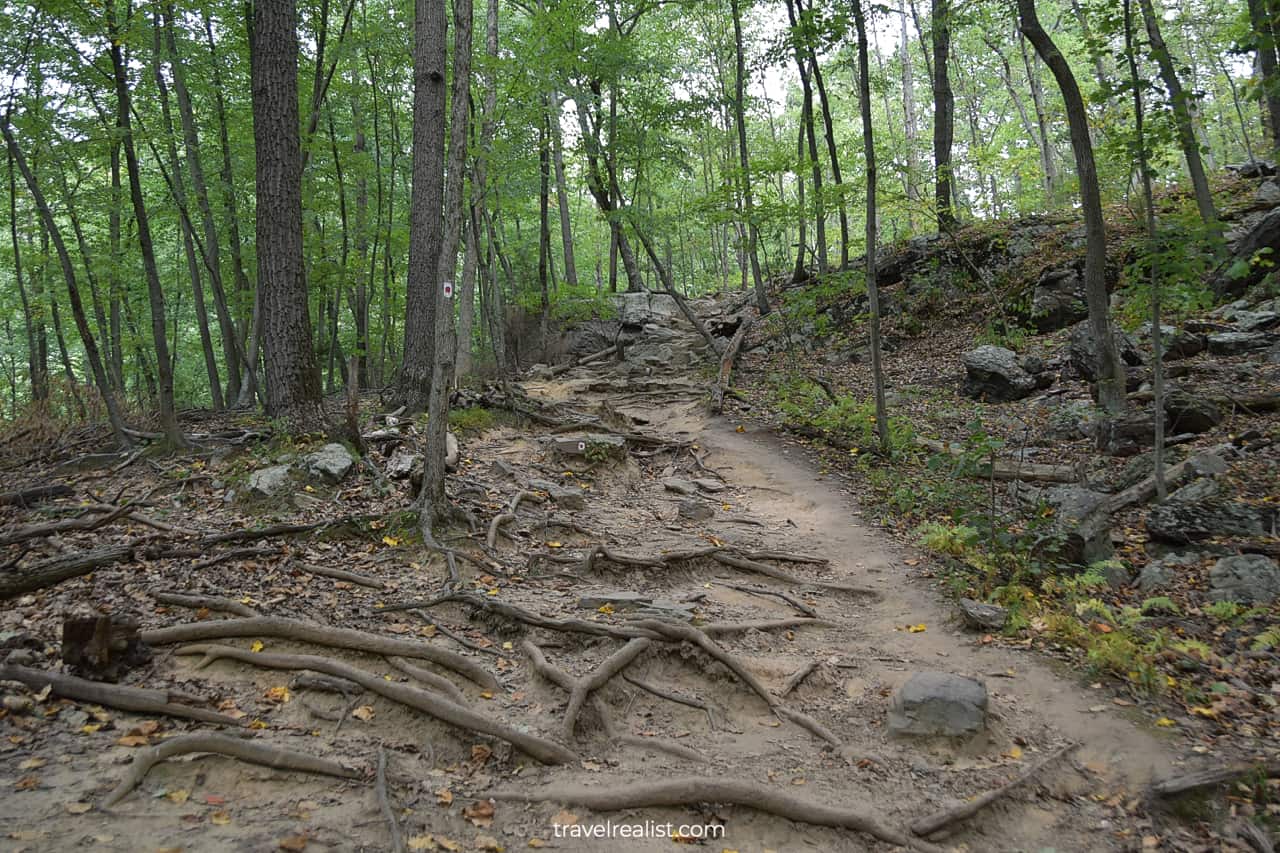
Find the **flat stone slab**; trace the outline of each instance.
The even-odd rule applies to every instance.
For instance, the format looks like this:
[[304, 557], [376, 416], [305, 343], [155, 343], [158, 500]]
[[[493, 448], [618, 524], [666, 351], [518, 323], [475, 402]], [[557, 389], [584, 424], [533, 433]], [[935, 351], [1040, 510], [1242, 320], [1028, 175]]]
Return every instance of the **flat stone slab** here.
[[248, 489], [251, 494], [258, 497], [274, 497], [289, 491], [292, 486], [292, 480], [290, 475], [291, 465], [276, 465], [252, 472], [248, 479]]
[[693, 495], [697, 492], [697, 488], [694, 483], [683, 479], [671, 477], [662, 480], [662, 484], [666, 490], [678, 494], [688, 496]]
[[1008, 618], [1008, 612], [1005, 608], [967, 598], [961, 598], [959, 604], [964, 621], [967, 625], [975, 630], [995, 631], [1003, 628]]
[[894, 696], [888, 719], [890, 733], [901, 735], [961, 737], [981, 731], [985, 726], [988, 698], [984, 683], [971, 678], [943, 672], [921, 672], [913, 675]]
[[529, 482], [531, 488], [547, 493], [551, 500], [559, 506], [567, 509], [580, 510], [585, 509], [586, 503], [582, 490], [566, 486], [548, 480], [538, 479]]
[[553, 446], [556, 451], [562, 455], [586, 457], [593, 452], [603, 452], [607, 454], [615, 454], [625, 449], [626, 441], [622, 436], [605, 433], [581, 433], [554, 437]]
[[698, 488], [710, 493], [718, 493], [723, 491], [728, 487], [721, 481], [708, 478], [693, 479], [693, 484]]
[[620, 590], [612, 590], [602, 592], [585, 594], [578, 599], [578, 606], [584, 609], [597, 610], [606, 606], [615, 611], [628, 611], [638, 618], [654, 618], [690, 622], [694, 617], [694, 605], [660, 597], [655, 598], [639, 592]]

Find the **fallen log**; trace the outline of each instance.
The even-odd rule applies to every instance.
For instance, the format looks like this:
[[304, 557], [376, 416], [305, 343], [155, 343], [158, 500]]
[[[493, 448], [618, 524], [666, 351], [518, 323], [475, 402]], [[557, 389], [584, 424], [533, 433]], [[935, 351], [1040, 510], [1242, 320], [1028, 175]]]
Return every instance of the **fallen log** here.
[[[993, 478], [999, 481], [1016, 481], [1064, 483], [1081, 483], [1084, 477], [1083, 469], [1080, 465], [1068, 466], [997, 459], [993, 461], [988, 459], [975, 462], [973, 476], [985, 479]], [[964, 453], [960, 448], [954, 447], [949, 443], [916, 436], [915, 444], [932, 452], [960, 458]]]
[[13, 491], [0, 493], [0, 506], [12, 505], [26, 508], [36, 503], [55, 498], [74, 496], [74, 490], [69, 486], [61, 484], [39, 486]]
[[941, 849], [881, 823], [878, 819], [855, 809], [816, 802], [810, 797], [800, 797], [747, 781], [708, 777], [689, 776], [654, 782], [641, 782], [612, 787], [581, 787], [545, 785], [534, 791], [497, 790], [488, 795], [496, 800], [532, 803], [549, 802], [601, 811], [614, 811], [655, 807], [684, 807], [698, 803], [718, 803], [742, 806], [797, 822], [860, 832], [887, 843], [926, 853], [942, 853]]
[[249, 650], [213, 644], [195, 644], [176, 649], [178, 655], [203, 655], [196, 668], [202, 668], [219, 659], [229, 659], [264, 668], [287, 670], [308, 670], [352, 681], [370, 692], [412, 708], [461, 729], [491, 736], [509, 743], [544, 764], [561, 764], [577, 762], [578, 758], [571, 750], [553, 741], [520, 731], [464, 705], [458, 704], [439, 694], [407, 685], [390, 682], [371, 672], [322, 656], [273, 653], [254, 653]]
[[256, 617], [183, 624], [143, 632], [142, 640], [152, 646], [233, 638], [275, 637], [384, 656], [395, 656], [427, 660], [458, 673], [485, 689], [498, 690], [497, 679], [476, 662], [459, 654], [424, 643], [390, 638], [351, 629], [336, 628], [286, 618]]
[[212, 753], [275, 769], [313, 773], [349, 779], [359, 779], [363, 773], [331, 760], [295, 751], [219, 734], [197, 733], [170, 739], [136, 754], [126, 777], [103, 799], [102, 808], [111, 808], [137, 787], [156, 764], [173, 757], [193, 753]]
[[[1232, 444], [1221, 444], [1193, 456], [1164, 470], [1164, 479], [1167, 488], [1175, 488], [1194, 474], [1206, 455], [1222, 458], [1235, 449]], [[1112, 514], [1130, 505], [1149, 501], [1157, 492], [1156, 477], [1152, 475], [1123, 491], [1115, 494], [1108, 498], [1103, 505], [1104, 513]]]
[[0, 665], [0, 681], [16, 681], [34, 690], [41, 690], [48, 687], [53, 695], [75, 701], [88, 702], [131, 712], [157, 714], [230, 726], [241, 726], [241, 722], [233, 717], [205, 709], [172, 702], [173, 696], [167, 691], [96, 682], [68, 675], [48, 672], [18, 665]]
[[58, 584], [66, 580], [90, 573], [99, 568], [132, 559], [137, 543], [111, 546], [65, 555], [54, 556], [26, 566], [12, 568], [0, 575], [0, 601]]
[[1245, 763], [1197, 771], [1152, 783], [1149, 789], [1150, 793], [1158, 798], [1170, 798], [1193, 792], [1234, 782], [1243, 778], [1264, 776], [1268, 778], [1280, 777], [1280, 762], [1273, 761], [1264, 763]]
[[253, 618], [260, 615], [257, 611], [241, 602], [229, 598], [193, 593], [163, 592], [156, 592], [151, 595], [160, 604], [196, 609], [204, 609], [217, 612], [223, 612], [246, 618]]
[[729, 388], [733, 370], [741, 350], [743, 342], [755, 321], [755, 316], [748, 314], [742, 318], [738, 327], [721, 357], [717, 380], [712, 387], [709, 407], [712, 415], [720, 415], [723, 411], [725, 394]]
[[0, 533], [0, 546], [9, 545], [35, 538], [42, 538], [68, 532], [91, 531], [105, 526], [120, 518], [129, 514], [133, 509], [130, 505], [109, 508], [111, 510], [99, 515], [88, 515], [76, 518], [42, 524], [28, 525], [11, 529]]

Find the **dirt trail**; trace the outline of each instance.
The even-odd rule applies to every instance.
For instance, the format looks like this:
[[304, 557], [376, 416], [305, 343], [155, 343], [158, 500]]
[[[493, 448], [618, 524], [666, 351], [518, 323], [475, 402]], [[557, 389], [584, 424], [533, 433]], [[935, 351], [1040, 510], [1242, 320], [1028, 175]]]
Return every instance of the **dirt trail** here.
[[[699, 625], [793, 618], [793, 604], [733, 587], [782, 592], [829, 624], [720, 634], [715, 640], [787, 708], [815, 719], [840, 742], [835, 747], [779, 715], [720, 664], [688, 645], [654, 641], [623, 674], [706, 707], [677, 704], [615, 677], [585, 709], [573, 738], [563, 736], [567, 692], [536, 674], [520, 643], [528, 638], [572, 678], [585, 676], [624, 644], [617, 639], [520, 626], [469, 604], [447, 603], [425, 611], [379, 612], [383, 603], [436, 597], [447, 582], [443, 561], [377, 544], [362, 551], [337, 543], [297, 542], [297, 559], [375, 573], [390, 585], [385, 592], [317, 578], [300, 581], [289, 560], [228, 563], [192, 576], [180, 560], [103, 571], [19, 603], [12, 620], [35, 626], [68, 601], [108, 600], [138, 604], [146, 628], [186, 621], [190, 615], [149, 607], [147, 590], [181, 586], [243, 597], [263, 612], [382, 634], [418, 637], [470, 657], [497, 676], [500, 690], [483, 690], [445, 670], [470, 707], [516, 729], [570, 745], [583, 761], [556, 767], [541, 766], [501, 741], [462, 731], [369, 693], [337, 729], [349, 700], [299, 689], [282, 702], [278, 691], [292, 675], [225, 660], [198, 670], [192, 658], [162, 654], [133, 681], [207, 695], [251, 713], [262, 741], [371, 768], [380, 748], [390, 757], [389, 792], [406, 838], [427, 850], [514, 850], [537, 845], [567, 851], [670, 851], [670, 838], [577, 838], [572, 827], [654, 823], [724, 826], [726, 834], [702, 848], [715, 851], [886, 850], [891, 847], [854, 832], [814, 827], [738, 807], [697, 804], [606, 813], [555, 803], [482, 805], [496, 789], [548, 793], [697, 774], [761, 784], [785, 794], [862, 810], [894, 829], [1000, 784], [1068, 741], [1082, 744], [1078, 754], [968, 822], [944, 843], [982, 851], [1133, 850], [1143, 824], [1124, 810], [1145, 781], [1169, 771], [1174, 750], [1109, 698], [1033, 654], [985, 644], [950, 622], [950, 609], [919, 573], [926, 563], [865, 522], [849, 493], [805, 457], [804, 448], [705, 412], [706, 353], [691, 328], [675, 323], [650, 329], [620, 363], [612, 361], [522, 383], [528, 400], [593, 429], [633, 435], [626, 451], [611, 456], [567, 458], [553, 447], [573, 431], [507, 426], [464, 439], [462, 467], [450, 486], [483, 524], [450, 538], [494, 573], [465, 564], [463, 591], [550, 617], [588, 620], [620, 630], [652, 611]], [[14, 850], [61, 850], [80, 843], [104, 850], [269, 850], [287, 840], [308, 850], [388, 850], [391, 839], [372, 785], [251, 767], [218, 756], [163, 763], [110, 813], [93, 808], [137, 753], [117, 740], [142, 718], [112, 711], [104, 732], [72, 705], [18, 724], [0, 752], [6, 795], [0, 798], [0, 829]], [[988, 730], [965, 743], [898, 739], [885, 731], [891, 695], [914, 671], [938, 670], [981, 678], [991, 694]], [[601, 545], [616, 555], [657, 555], [715, 544], [750, 552], [783, 551], [826, 558], [824, 565], [760, 558], [801, 581], [793, 585], [704, 558], [666, 565], [583, 559]], [[524, 504], [484, 549], [487, 523], [519, 493], [551, 478], [582, 500]], [[381, 658], [268, 638], [266, 651], [323, 654], [402, 683], [405, 679]], [[404, 507], [407, 487], [375, 501], [369, 484], [346, 485], [330, 499], [347, 511]], [[642, 596], [652, 609], [599, 608], [580, 599], [621, 593]], [[168, 519], [187, 524], [218, 495], [202, 492]], [[671, 479], [700, 482], [689, 496], [672, 493]], [[788, 693], [788, 680], [815, 663], [817, 667]], [[598, 717], [600, 708], [612, 718], [613, 738]], [[162, 735], [183, 730], [165, 720]]]

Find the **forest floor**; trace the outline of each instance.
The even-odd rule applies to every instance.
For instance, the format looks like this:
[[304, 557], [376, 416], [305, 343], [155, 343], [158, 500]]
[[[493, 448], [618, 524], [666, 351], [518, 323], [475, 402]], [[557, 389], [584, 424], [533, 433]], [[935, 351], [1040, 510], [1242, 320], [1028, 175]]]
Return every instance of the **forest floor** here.
[[[5, 604], [0, 635], [12, 663], [57, 671], [63, 618], [84, 610], [134, 617], [154, 654], [122, 675], [122, 684], [169, 691], [174, 701], [237, 718], [248, 741], [334, 760], [354, 772], [349, 780], [260, 766], [201, 751], [195, 759], [161, 761], [109, 807], [109, 793], [167, 741], [215, 726], [70, 700], [8, 683], [0, 725], [0, 845], [9, 850], [391, 850], [425, 850], [670, 850], [672, 837], [619, 838], [620, 824], [690, 825], [683, 841], [714, 851], [888, 850], [894, 840], [929, 849], [906, 828], [914, 821], [996, 788], [1050, 758], [1030, 782], [953, 827], [941, 846], [976, 851], [1219, 849], [1149, 807], [1147, 785], [1206, 759], [1184, 732], [1158, 728], [1110, 683], [1088, 681], [1030, 648], [965, 632], [933, 584], [930, 560], [866, 520], [847, 477], [811, 460], [807, 447], [764, 428], [704, 414], [710, 362], [694, 331], [679, 321], [652, 331], [688, 366], [655, 370], [640, 359], [545, 371], [486, 402], [513, 406], [543, 423], [477, 417], [461, 430], [461, 457], [449, 489], [477, 524], [442, 540], [456, 552], [456, 582], [444, 556], [415, 544], [410, 481], [385, 477], [398, 444], [414, 444], [412, 423], [370, 422], [370, 451], [339, 485], [299, 477], [276, 498], [245, 499], [250, 475], [274, 463], [290, 464], [312, 448], [271, 438], [264, 423], [206, 416], [186, 424], [206, 445], [178, 456], [85, 456], [93, 441], [54, 454], [10, 445], [5, 488], [62, 483], [72, 491], [31, 508], [0, 507], [6, 533], [34, 523], [108, 515], [91, 505], [139, 503], [98, 529], [49, 531], [5, 547], [7, 568], [127, 542], [129, 557]], [[895, 691], [922, 670], [972, 676], [988, 686], [986, 730], [964, 741], [892, 737], [885, 720]], [[219, 608], [362, 632], [303, 643], [293, 623], [252, 623], [237, 632], [219, 629]], [[306, 677], [296, 653], [363, 670], [363, 684]], [[306, 527], [249, 541], [219, 541], [212, 535], [286, 524]], [[176, 644], [182, 637], [234, 647], [207, 661]], [[205, 598], [190, 609], [156, 599], [165, 590]], [[724, 837], [696, 839], [706, 825], [724, 826]], [[610, 821], [614, 838], [583, 837]], [[802, 822], [805, 804], [831, 807]], [[582, 710], [566, 734], [567, 704]]]

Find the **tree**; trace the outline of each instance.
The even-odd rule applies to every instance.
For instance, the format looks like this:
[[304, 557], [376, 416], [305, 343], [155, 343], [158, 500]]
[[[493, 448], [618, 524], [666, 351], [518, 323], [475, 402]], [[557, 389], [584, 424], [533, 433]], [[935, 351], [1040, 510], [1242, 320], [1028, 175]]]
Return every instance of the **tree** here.
[[1125, 371], [1118, 357], [1111, 327], [1105, 275], [1106, 259], [1106, 233], [1096, 167], [1084, 103], [1077, 83], [1068, 63], [1039, 21], [1033, 0], [1017, 0], [1020, 29], [1054, 76], [1063, 97], [1076, 164], [1081, 204], [1086, 233], [1086, 252], [1084, 279], [1090, 331], [1095, 340], [1098, 354], [1098, 402], [1105, 411], [1114, 416], [1125, 408]]
[[260, 307], [264, 333], [262, 337], [268, 415], [283, 421], [291, 431], [304, 432], [328, 431], [322, 407], [320, 373], [313, 348], [303, 256], [302, 179], [297, 80], [298, 43], [295, 0], [258, 0], [254, 3], [250, 44], [257, 197], [256, 232]]
[[880, 335], [880, 314], [876, 262], [877, 225], [876, 220], [876, 157], [872, 119], [870, 80], [865, 16], [861, 0], [852, 0], [858, 51], [858, 79], [867, 186], [865, 283], [869, 306], [869, 332], [872, 362], [876, 425], [880, 453], [887, 457], [890, 451]]
[[954, 132], [954, 97], [951, 87], [948, 69], [951, 34], [951, 13], [950, 0], [933, 0], [931, 34], [933, 58], [932, 69], [935, 116], [933, 137], [935, 168], [935, 204], [940, 227], [946, 227], [954, 222], [952, 203], [953, 196], [952, 151]]
[[735, 86], [733, 104], [738, 141], [739, 161], [742, 173], [742, 197], [748, 232], [748, 243], [747, 250], [752, 274], [757, 308], [762, 316], [769, 313], [770, 308], [758, 257], [759, 230], [755, 221], [744, 104], [745, 68], [740, 7], [740, 0], [730, 0], [734, 30], [735, 52]]

